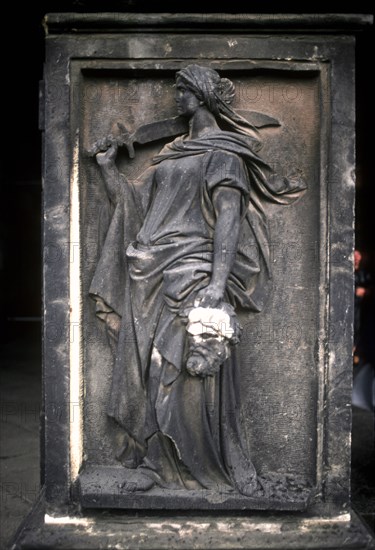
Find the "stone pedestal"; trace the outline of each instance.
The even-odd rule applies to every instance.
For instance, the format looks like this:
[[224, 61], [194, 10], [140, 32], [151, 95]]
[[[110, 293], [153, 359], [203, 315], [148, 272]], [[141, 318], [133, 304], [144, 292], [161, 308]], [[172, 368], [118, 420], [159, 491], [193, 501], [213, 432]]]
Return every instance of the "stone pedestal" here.
[[[251, 548], [371, 548], [371, 536], [350, 508], [350, 454], [353, 292], [353, 222], [355, 150], [354, 58], [355, 32], [372, 21], [365, 15], [304, 15], [102, 14], [51, 14], [46, 17], [46, 61], [42, 95], [42, 117], [44, 124], [44, 454], [43, 458], [44, 488], [40, 500], [18, 535], [14, 548]], [[273, 274], [267, 302], [258, 314], [238, 313], [244, 331], [238, 349], [241, 364], [240, 421], [252, 462], [262, 479], [286, 479], [282, 492], [249, 496], [217, 490], [174, 490], [158, 487], [142, 492], [124, 490], [124, 470], [115, 457], [114, 449], [122, 437], [117, 425], [106, 415], [113, 365], [113, 349], [107, 333], [95, 317], [95, 305], [88, 294], [108, 231], [111, 213], [99, 168], [90, 153], [93, 143], [124, 125], [131, 135], [142, 125], [177, 116], [173, 88], [175, 72], [191, 64], [213, 68], [234, 83], [237, 95], [232, 106], [239, 112], [266, 116], [258, 124], [263, 143], [261, 154], [276, 173], [287, 179], [301, 178], [308, 188], [301, 199], [284, 209], [272, 204], [268, 206], [270, 260]], [[133, 183], [170, 137], [136, 142], [133, 161], [121, 150], [118, 159], [119, 170]], [[108, 261], [117, 262], [116, 249]]]

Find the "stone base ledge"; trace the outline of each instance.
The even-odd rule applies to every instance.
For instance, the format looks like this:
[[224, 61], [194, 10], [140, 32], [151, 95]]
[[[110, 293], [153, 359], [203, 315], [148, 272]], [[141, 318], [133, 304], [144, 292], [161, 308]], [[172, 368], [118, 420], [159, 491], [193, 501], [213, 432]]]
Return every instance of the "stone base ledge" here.
[[70, 511], [63, 514], [47, 513], [42, 495], [35, 507], [20, 528], [10, 550], [42, 550], [46, 549], [63, 550], [92, 550], [116, 548], [116, 550], [156, 550], [177, 548], [182, 549], [238, 549], [259, 550], [271, 549], [294, 550], [298, 549], [333, 550], [356, 549], [366, 550], [375, 549], [375, 538], [354, 512], [330, 518], [312, 517], [302, 513], [285, 513], [213, 512], [149, 511], [137, 512], [131, 511], [87, 510], [83, 513]]

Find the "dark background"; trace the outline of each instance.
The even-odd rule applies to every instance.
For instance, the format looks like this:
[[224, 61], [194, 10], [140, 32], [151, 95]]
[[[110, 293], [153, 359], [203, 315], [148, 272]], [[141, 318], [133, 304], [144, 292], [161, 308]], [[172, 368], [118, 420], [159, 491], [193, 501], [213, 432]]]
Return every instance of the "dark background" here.
[[[22, 7], [16, 2], [6, 8], [6, 14], [3, 18], [2, 94], [3, 116], [1, 159], [0, 269], [1, 297], [0, 329], [2, 342], [8, 341], [19, 331], [32, 330], [39, 334], [41, 311], [41, 164], [41, 136], [38, 130], [38, 82], [42, 77], [44, 53], [44, 30], [41, 23], [44, 13], [73, 11], [78, 12], [112, 11], [135, 12], [201, 12], [224, 11], [238, 13], [245, 11], [247, 4], [232, 1], [226, 10], [214, 9], [207, 3], [192, 2], [184, 4], [177, 2], [141, 2], [137, 0], [122, 0], [103, 2], [83, 0], [44, 0], [36, 3], [29, 3]], [[373, 88], [370, 82], [370, 72], [373, 66], [374, 36], [373, 28], [357, 34], [357, 204], [356, 237], [357, 245], [364, 253], [368, 268], [374, 273], [374, 243], [375, 227], [373, 165], [372, 160], [374, 155], [372, 135], [374, 120]], [[312, 3], [308, 5], [286, 1], [282, 3], [272, 2], [250, 2], [249, 7], [253, 13], [279, 13], [282, 6], [282, 13], [332, 13], [345, 12], [339, 2]], [[355, 5], [356, 13], [368, 13], [367, 2], [357, 1]]]

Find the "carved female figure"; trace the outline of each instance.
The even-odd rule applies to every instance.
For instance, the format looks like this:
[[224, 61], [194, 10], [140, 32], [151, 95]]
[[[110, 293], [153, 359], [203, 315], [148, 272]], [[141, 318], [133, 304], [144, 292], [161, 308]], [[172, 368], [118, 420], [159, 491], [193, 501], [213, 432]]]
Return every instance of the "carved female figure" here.
[[117, 146], [115, 141], [98, 141], [96, 155], [114, 211], [112, 219], [90, 291], [96, 303], [97, 315], [105, 322], [116, 343], [115, 361], [108, 412], [124, 429], [127, 438], [119, 457], [126, 468], [125, 488], [131, 490], [149, 490], [155, 483], [161, 487], [193, 489], [204, 488], [252, 495], [257, 488], [257, 474], [243, 442], [239, 418], [240, 368], [235, 346], [241, 336], [236, 314], [237, 309], [260, 311], [269, 293], [268, 285], [270, 280], [268, 237], [262, 206], [263, 200], [289, 204], [299, 196], [304, 186], [275, 176], [256, 152], [261, 145], [258, 130], [229, 106], [235, 94], [233, 84], [212, 69], [191, 64], [176, 74], [176, 100], [178, 113], [189, 119], [189, 133], [166, 145], [154, 159], [136, 186], [125, 181], [115, 165]]

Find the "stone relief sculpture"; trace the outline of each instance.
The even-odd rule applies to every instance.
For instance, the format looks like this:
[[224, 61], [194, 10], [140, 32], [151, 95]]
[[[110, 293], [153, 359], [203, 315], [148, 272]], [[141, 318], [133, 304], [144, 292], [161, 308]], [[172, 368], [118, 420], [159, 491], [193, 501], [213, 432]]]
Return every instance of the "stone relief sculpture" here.
[[[170, 489], [208, 489], [233, 492], [248, 496], [264, 491], [264, 481], [258, 476], [244, 443], [239, 419], [240, 369], [236, 346], [242, 336], [237, 311], [261, 311], [269, 295], [271, 278], [267, 222], [263, 206], [268, 201], [286, 206], [299, 198], [305, 189], [303, 182], [289, 180], [275, 174], [257, 152], [262, 145], [258, 128], [268, 116], [255, 113], [249, 121], [230, 107], [235, 91], [233, 83], [211, 68], [191, 64], [176, 73], [176, 101], [179, 117], [139, 129], [131, 138], [123, 127], [123, 140], [108, 136], [95, 143], [91, 153], [96, 156], [113, 209], [112, 219], [90, 289], [90, 295], [95, 300], [97, 316], [105, 323], [112, 340], [115, 359], [108, 413], [126, 432], [126, 442], [118, 457], [124, 466], [124, 490], [148, 492], [154, 485]], [[186, 125], [188, 132], [169, 142], [151, 162], [137, 183], [127, 182], [115, 166], [118, 145], [125, 145], [134, 157], [133, 141], [144, 143], [153, 139], [152, 131], [160, 137], [182, 134]]]

